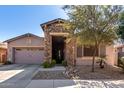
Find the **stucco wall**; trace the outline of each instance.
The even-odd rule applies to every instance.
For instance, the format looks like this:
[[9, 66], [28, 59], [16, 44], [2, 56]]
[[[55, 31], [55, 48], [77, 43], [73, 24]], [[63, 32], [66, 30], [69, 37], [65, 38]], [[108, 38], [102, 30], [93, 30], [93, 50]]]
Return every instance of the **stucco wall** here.
[[6, 61], [7, 53], [7, 49], [4, 49], [0, 48], [0, 62], [5, 62]]
[[[107, 64], [112, 65], [116, 65], [117, 63], [117, 53], [113, 45], [109, 46], [105, 46], [107, 47], [104, 46], [100, 46], [99, 51], [99, 55], [106, 55], [107, 57], [106, 56], [107, 60]], [[76, 59], [76, 64], [79, 65], [91, 65], [92, 63], [92, 57], [83, 57], [85, 56], [79, 58], [78, 56]], [[96, 62], [95, 65], [97, 65]], [[82, 52], [83, 52], [83, 51], [82, 50]], [[96, 59], [97, 61], [97, 58]]]
[[[83, 57], [81, 58], [77, 58], [76, 61], [76, 65], [92, 65], [92, 57]], [[96, 62], [95, 65], [98, 65]], [[96, 60], [98, 59], [96, 58], [95, 58]]]
[[24, 37], [13, 41], [8, 43], [8, 48], [7, 52], [8, 50], [7, 60], [12, 61], [13, 50], [11, 50], [15, 47], [40, 47], [44, 46], [44, 39], [43, 38], [39, 38], [31, 36], [32, 37]]
[[106, 49], [107, 61], [108, 64], [111, 65], [117, 65], [117, 60], [118, 58], [117, 51], [112, 44], [111, 46], [107, 46]]

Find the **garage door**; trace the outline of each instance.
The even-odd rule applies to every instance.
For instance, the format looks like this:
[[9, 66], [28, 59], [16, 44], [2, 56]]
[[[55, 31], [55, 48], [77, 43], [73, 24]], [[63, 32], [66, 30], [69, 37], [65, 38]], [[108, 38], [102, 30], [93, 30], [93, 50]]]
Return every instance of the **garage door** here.
[[44, 52], [42, 49], [38, 48], [16, 48], [15, 51], [15, 63], [26, 64], [41, 64], [43, 62]]

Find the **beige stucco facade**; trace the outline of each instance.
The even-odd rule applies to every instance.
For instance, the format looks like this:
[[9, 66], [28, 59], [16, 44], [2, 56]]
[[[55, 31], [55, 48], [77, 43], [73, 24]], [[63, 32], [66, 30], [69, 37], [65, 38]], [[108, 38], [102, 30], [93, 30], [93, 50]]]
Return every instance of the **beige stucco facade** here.
[[[106, 63], [109, 65], [117, 65], [118, 57], [118, 53], [116, 49], [115, 47], [114, 49], [114, 45], [110, 45], [108, 46], [103, 46], [106, 48], [100, 47], [99, 50], [99, 55], [102, 54], [106, 55]], [[78, 65], [91, 65], [92, 63], [92, 57], [76, 57], [77, 66]], [[99, 57], [96, 57], [96, 62], [98, 58]], [[94, 64], [97, 65], [97, 63]]]
[[[57, 20], [55, 21], [54, 19], [53, 24], [51, 20], [49, 24], [49, 22], [45, 24], [41, 25], [42, 29], [44, 30], [45, 38], [45, 49], [46, 53], [45, 56], [45, 60], [52, 60], [52, 36], [61, 36], [65, 37], [68, 36], [68, 33], [64, 33], [68, 31], [64, 31], [67, 29], [64, 29], [62, 23], [63, 25], [63, 20], [59, 19], [61, 20]], [[77, 57], [77, 45], [75, 41], [73, 43], [73, 39], [72, 42], [66, 43], [65, 52], [65, 60], [70, 61], [72, 64], [76, 62], [76, 65], [91, 65], [92, 63], [92, 57], [85, 56], [79, 57]], [[110, 65], [116, 65], [117, 63], [117, 53], [114, 47], [114, 45], [108, 45], [110, 46], [104, 45], [106, 46], [101, 45], [99, 48], [99, 56], [102, 55], [106, 55], [106, 62]], [[82, 49], [82, 55], [83, 53], [83, 47]], [[96, 61], [98, 58], [99, 57], [96, 57]]]
[[7, 59], [7, 45], [4, 43], [0, 43], [0, 63], [5, 63]]
[[0, 63], [5, 63], [6, 62], [7, 54], [7, 49], [5, 48], [0, 48]]
[[[6, 42], [8, 42], [8, 54], [7, 59], [10, 61], [15, 62], [15, 57], [20, 58], [19, 56], [21, 56], [25, 55], [26, 54], [28, 55], [27, 51], [22, 52], [22, 53], [18, 51], [19, 57], [14, 55], [16, 55], [15, 53], [16, 51], [14, 50], [20, 48], [23, 49], [27, 49], [29, 48], [34, 49], [42, 49], [41, 53], [37, 50], [37, 55], [33, 54], [32, 57], [35, 56], [34, 60], [35, 59], [41, 58], [43, 60], [41, 60], [42, 62], [46, 61], [50, 61], [54, 58], [52, 58], [53, 54], [53, 45], [52, 47], [53, 42], [52, 38], [56, 36], [58, 37], [62, 37], [66, 38], [70, 35], [69, 34], [63, 26], [63, 20], [59, 19], [44, 23], [46, 24], [41, 24], [41, 26], [44, 32], [44, 38], [35, 36], [36, 35], [26, 34], [10, 40]], [[71, 39], [73, 40], [68, 41], [70, 42], [65, 41], [64, 48], [64, 59], [62, 60], [67, 60], [70, 64], [83, 65], [91, 65], [92, 63], [92, 57], [87, 56], [83, 56], [79, 57], [77, 55], [77, 48], [78, 46], [75, 40]], [[98, 50], [99, 50], [98, 56], [102, 55], [106, 55], [106, 62], [111, 65], [117, 65], [117, 52], [114, 47], [114, 45], [108, 45], [110, 46], [102, 45], [101, 45]], [[82, 47], [82, 55], [84, 51]], [[98, 58], [99, 57], [96, 57], [96, 61]], [[42, 53], [42, 56], [37, 56], [40, 55], [41, 55]], [[26, 60], [26, 57], [25, 58]]]
[[[16, 53], [15, 55], [15, 49], [20, 48], [18, 49], [31, 48], [36, 48], [40, 49], [41, 48], [43, 52], [44, 50], [43, 51], [44, 45], [44, 39], [40, 37], [36, 37], [31, 35], [32, 36], [27, 36], [29, 35], [22, 37], [11, 41], [7, 43], [9, 44], [7, 44], [8, 50], [7, 49], [8, 52], [7, 59], [12, 62], [15, 62], [15, 57]], [[23, 59], [25, 59], [24, 57]]]
[[118, 63], [118, 52], [116, 48], [115, 49], [114, 45], [109, 45], [111, 46], [107, 46], [106, 48], [107, 62], [108, 64], [113, 65], [117, 65]]

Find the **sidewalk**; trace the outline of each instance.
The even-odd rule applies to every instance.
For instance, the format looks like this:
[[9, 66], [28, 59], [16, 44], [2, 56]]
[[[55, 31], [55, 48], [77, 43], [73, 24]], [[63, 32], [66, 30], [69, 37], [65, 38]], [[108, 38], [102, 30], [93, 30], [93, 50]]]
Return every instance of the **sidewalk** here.
[[26, 88], [124, 88], [124, 80], [32, 80], [28, 85]]
[[[84, 80], [86, 79], [82, 80], [78, 80], [62, 79], [33, 79], [35, 80], [31, 80], [31, 81], [27, 86], [26, 88], [124, 88], [124, 80], [116, 80], [114, 79], [115, 80], [109, 79], [93, 79], [95, 80], [90, 79]], [[44, 69], [46, 68], [40, 68], [36, 71], [38, 72], [39, 71], [60, 71], [58, 70], [63, 71], [65, 70], [65, 68], [61, 66], [57, 66], [53, 68]]]
[[26, 87], [29, 88], [57, 88], [70, 87], [74, 88], [77, 87], [77, 86], [73, 80], [32, 80], [28, 86]]

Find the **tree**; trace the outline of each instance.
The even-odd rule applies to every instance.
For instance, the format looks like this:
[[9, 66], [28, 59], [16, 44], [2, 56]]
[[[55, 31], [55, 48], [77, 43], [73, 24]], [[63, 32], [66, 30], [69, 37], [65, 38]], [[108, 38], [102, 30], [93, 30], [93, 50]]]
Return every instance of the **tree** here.
[[119, 38], [123, 44], [124, 42], [124, 13], [123, 11], [120, 15], [119, 20], [119, 27], [117, 33], [119, 37]]
[[123, 6], [103, 6], [95, 5], [89, 6], [91, 5], [82, 6], [80, 5], [76, 6], [72, 5], [74, 6], [65, 6], [62, 8], [66, 11], [69, 18], [67, 26], [70, 32], [71, 33], [76, 37], [79, 44], [88, 45], [90, 45], [95, 46], [93, 50], [94, 50], [93, 53], [92, 68], [92, 72], [94, 72], [94, 65], [96, 54], [97, 48], [102, 44], [106, 45], [108, 44], [112, 44], [115, 39], [117, 39], [116, 29], [117, 29], [118, 18], [120, 11], [121, 13], [122, 7]]

